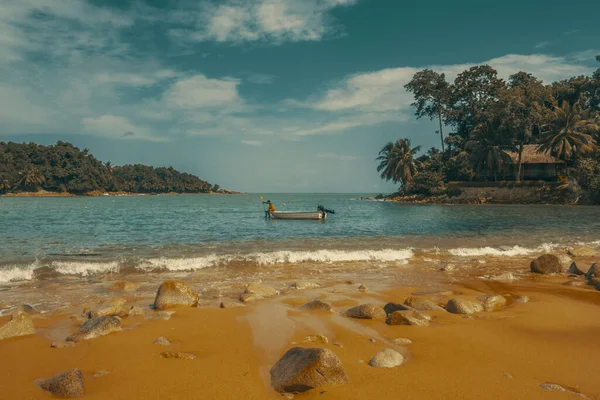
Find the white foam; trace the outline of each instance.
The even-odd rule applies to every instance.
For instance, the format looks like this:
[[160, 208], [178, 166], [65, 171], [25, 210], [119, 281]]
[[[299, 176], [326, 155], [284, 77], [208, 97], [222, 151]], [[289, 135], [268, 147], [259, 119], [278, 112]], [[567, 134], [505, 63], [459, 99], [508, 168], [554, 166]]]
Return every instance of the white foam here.
[[164, 257], [153, 259], [147, 259], [135, 268], [145, 271], [164, 269], [171, 271], [188, 271], [236, 263], [246, 263], [252, 265], [264, 266], [286, 264], [297, 264], [307, 262], [315, 262], [324, 263], [372, 261], [406, 263], [413, 255], [412, 249], [395, 250], [391, 249], [379, 250], [355, 250], [351, 251], [339, 250], [322, 250], [312, 251], [283, 251], [250, 253], [248, 254], [210, 255], [203, 257], [173, 259]]
[[90, 275], [112, 273], [118, 273], [120, 270], [119, 263], [115, 261], [111, 262], [68, 262], [54, 261], [52, 266], [56, 272], [65, 275], [77, 275], [85, 277]]
[[32, 280], [34, 276], [34, 272], [38, 265], [34, 263], [25, 267], [14, 267], [4, 268], [4, 267], [0, 269], [0, 283], [6, 283], [11, 282]]
[[448, 250], [451, 255], [462, 257], [494, 256], [509, 257], [521, 256], [552, 251], [556, 249], [558, 245], [550, 244], [543, 244], [535, 248], [529, 248], [516, 245], [512, 247], [498, 248], [492, 247], [468, 248], [457, 248]]

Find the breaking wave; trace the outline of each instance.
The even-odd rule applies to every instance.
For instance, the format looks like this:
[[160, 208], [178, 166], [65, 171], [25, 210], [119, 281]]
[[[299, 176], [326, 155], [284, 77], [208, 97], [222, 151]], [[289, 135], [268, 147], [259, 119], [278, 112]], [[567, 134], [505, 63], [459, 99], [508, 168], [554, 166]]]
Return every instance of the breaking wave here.
[[449, 249], [449, 253], [455, 256], [462, 257], [492, 256], [505, 257], [509, 257], [522, 256], [553, 251], [560, 247], [560, 246], [553, 244], [543, 244], [534, 248], [529, 248], [516, 245], [512, 247], [492, 247], [466, 248]]
[[[191, 271], [214, 267], [222, 267], [238, 265], [263, 266], [290, 264], [299, 264], [308, 262], [323, 263], [374, 262], [387, 262], [406, 263], [413, 255], [413, 251], [409, 249], [357, 250], [327, 250], [323, 249], [314, 251], [286, 251], [260, 252], [245, 254], [227, 254], [221, 255], [213, 254], [200, 257], [178, 258], [168, 258], [164, 257], [139, 260], [133, 264], [133, 269], [138, 271], [147, 272], [170, 271], [174, 272], [183, 271]], [[44, 266], [36, 262], [26, 266], [16, 266], [6, 269], [0, 267], [0, 283], [30, 280], [36, 278], [36, 272], [42, 269], [47, 270], [53, 275], [65, 275], [87, 277], [95, 275], [112, 274], [123, 272], [130, 269], [131, 262], [120, 262], [116, 261], [102, 262], [54, 261]]]

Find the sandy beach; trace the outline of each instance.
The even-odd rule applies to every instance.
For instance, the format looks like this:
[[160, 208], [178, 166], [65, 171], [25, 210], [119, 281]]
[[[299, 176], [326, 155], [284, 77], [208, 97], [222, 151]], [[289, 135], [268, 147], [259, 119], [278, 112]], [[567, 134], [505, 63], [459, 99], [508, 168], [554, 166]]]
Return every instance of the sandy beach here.
[[[298, 289], [292, 287], [299, 273], [280, 274], [273, 280], [264, 279], [262, 286], [279, 288], [279, 295], [247, 302], [243, 307], [219, 308], [220, 302], [237, 302], [236, 298], [225, 298], [220, 294], [196, 307], [179, 306], [171, 309], [174, 313], [161, 319], [165, 312], [152, 310], [153, 295], [136, 296], [136, 285], [119, 284], [130, 291], [113, 291], [99, 302], [109, 304], [119, 298], [126, 311], [135, 306], [136, 313], [120, 317], [123, 330], [61, 348], [51, 348], [53, 342], [61, 343], [89, 318], [81, 314], [100, 305], [90, 299], [70, 308], [32, 315], [36, 334], [0, 340], [0, 392], [5, 399], [42, 399], [53, 397], [37, 385], [41, 380], [75, 368], [82, 370], [85, 390], [82, 398], [95, 399], [271, 399], [283, 397], [271, 385], [270, 370], [289, 349], [296, 347], [329, 349], [338, 357], [349, 379], [348, 384], [323, 386], [297, 394], [285, 393], [286, 398], [311, 399], [441, 399], [539, 399], [600, 398], [600, 383], [597, 378], [600, 349], [596, 344], [600, 331], [600, 294], [581, 277], [566, 272], [547, 275], [529, 273], [527, 259], [510, 260], [500, 267], [506, 273], [518, 275], [518, 280], [500, 281], [485, 275], [486, 267], [455, 271], [448, 268], [414, 268], [412, 282], [423, 282], [418, 286], [375, 278], [367, 282], [366, 275], [355, 274], [357, 279], [323, 276], [295, 282]], [[380, 315], [373, 319], [350, 318], [346, 314], [348, 309], [361, 304], [372, 304], [381, 308], [388, 303], [402, 303], [411, 296], [429, 300], [446, 308], [450, 299], [463, 299], [483, 304], [483, 295], [501, 294], [507, 302], [498, 307], [470, 315], [452, 313], [443, 308], [420, 312], [432, 318], [428, 326], [388, 325]], [[391, 368], [374, 368], [368, 363], [378, 352], [387, 348], [398, 352], [404, 357], [401, 365]], [[303, 310], [301, 306], [317, 299], [330, 305], [333, 310]], [[189, 353], [196, 359], [167, 359], [160, 356], [164, 351]], [[596, 261], [595, 257], [575, 258], [578, 265], [587, 266]], [[152, 343], [159, 337], [165, 337], [172, 345], [164, 346]], [[203, 283], [195, 281], [189, 285], [199, 293]], [[322, 338], [307, 342], [305, 338], [316, 335], [327, 337], [327, 344]], [[7, 314], [0, 319], [0, 327], [12, 318]], [[412, 343], [399, 342], [397, 338], [409, 339]]]

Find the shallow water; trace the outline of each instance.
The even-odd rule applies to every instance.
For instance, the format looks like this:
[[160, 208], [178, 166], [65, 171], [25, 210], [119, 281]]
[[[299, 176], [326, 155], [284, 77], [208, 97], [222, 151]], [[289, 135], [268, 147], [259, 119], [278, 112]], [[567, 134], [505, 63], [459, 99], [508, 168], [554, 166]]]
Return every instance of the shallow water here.
[[167, 271], [182, 272], [219, 267], [238, 268], [314, 264], [343, 264], [364, 263], [405, 265], [418, 256], [445, 255], [449, 257], [522, 256], [584, 244], [594, 247], [600, 245], [600, 207], [530, 206], [455, 206], [415, 205], [359, 200], [362, 195], [334, 194], [265, 194], [281, 210], [314, 210], [318, 204], [337, 211], [325, 221], [266, 221], [258, 195], [247, 195], [197, 195], [53, 198], [0, 198], [0, 284], [19, 281], [53, 279], [59, 276], [90, 278], [106, 275]]

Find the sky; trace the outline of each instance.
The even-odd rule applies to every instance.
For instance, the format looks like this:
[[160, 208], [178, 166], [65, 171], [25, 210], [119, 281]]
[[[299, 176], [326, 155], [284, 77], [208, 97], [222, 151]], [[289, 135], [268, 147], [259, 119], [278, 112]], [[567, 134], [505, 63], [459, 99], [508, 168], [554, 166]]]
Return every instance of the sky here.
[[589, 74], [598, 67], [594, 56], [600, 53], [600, 1], [581, 0], [574, 4], [551, 0], [489, 1], [307, 0], [1, 0], [0, 5], [0, 140], [51, 144], [61, 139], [90, 150], [97, 158], [117, 165], [139, 163], [178, 168], [229, 189], [250, 192], [320, 192], [391, 193], [397, 186], [381, 180], [376, 170], [378, 151], [389, 141], [406, 138], [425, 149], [439, 145], [435, 121], [416, 120], [405, 85], [418, 70], [431, 67], [452, 79], [463, 70], [478, 64], [490, 64], [505, 78], [518, 71], [530, 72], [547, 83], [576, 75]]

